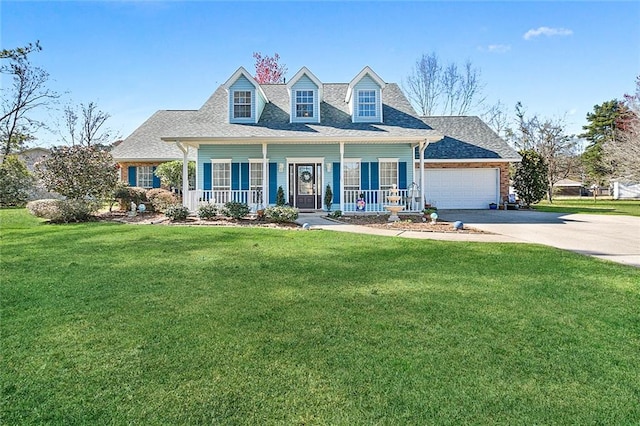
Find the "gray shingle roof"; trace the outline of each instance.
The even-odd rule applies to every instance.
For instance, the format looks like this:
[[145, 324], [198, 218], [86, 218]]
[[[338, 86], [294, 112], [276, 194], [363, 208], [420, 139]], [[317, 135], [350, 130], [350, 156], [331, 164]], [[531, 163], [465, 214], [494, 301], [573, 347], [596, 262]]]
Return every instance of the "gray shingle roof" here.
[[228, 123], [228, 93], [221, 85], [199, 110], [185, 111], [162, 110], [155, 113], [111, 152], [116, 160], [165, 160], [182, 159], [182, 153], [174, 144], [166, 141], [171, 139], [204, 138], [210, 139], [247, 138], [278, 138], [307, 139], [313, 141], [338, 138], [360, 138], [364, 141], [393, 138], [399, 141], [418, 138], [439, 138], [446, 135], [443, 140], [429, 145], [426, 152], [426, 159], [516, 159], [520, 157], [478, 117], [418, 117], [397, 84], [388, 83], [383, 91], [383, 123], [352, 123], [345, 97], [348, 83], [323, 84], [323, 101], [320, 106], [321, 124], [289, 123], [290, 102], [286, 84], [266, 84], [261, 86], [269, 99], [257, 124]]
[[383, 91], [383, 123], [352, 123], [345, 98], [348, 84], [323, 84], [324, 95], [320, 108], [321, 123], [289, 123], [289, 94], [284, 84], [266, 84], [261, 85], [270, 101], [264, 108], [258, 123], [254, 124], [229, 123], [228, 114], [228, 93], [222, 86], [208, 99], [201, 109], [180, 124], [169, 129], [161, 137], [166, 139], [195, 138], [307, 138], [319, 140], [338, 137], [353, 138], [405, 138], [434, 137], [440, 135], [417, 117], [396, 84], [388, 84]]
[[449, 159], [453, 160], [462, 159], [491, 159], [514, 160], [519, 161], [520, 155], [513, 149], [477, 116], [431, 116], [422, 118], [423, 121], [431, 127], [440, 131], [445, 135], [444, 139], [429, 145], [425, 151], [425, 159]]
[[[131, 160], [145, 160], [152, 161], [157, 160], [166, 161], [182, 159], [183, 155], [176, 145], [165, 142], [160, 139], [167, 131], [175, 126], [178, 126], [197, 111], [170, 111], [162, 110], [155, 113], [122, 142], [110, 152], [116, 161]], [[195, 155], [190, 155], [190, 159], [195, 159]]]

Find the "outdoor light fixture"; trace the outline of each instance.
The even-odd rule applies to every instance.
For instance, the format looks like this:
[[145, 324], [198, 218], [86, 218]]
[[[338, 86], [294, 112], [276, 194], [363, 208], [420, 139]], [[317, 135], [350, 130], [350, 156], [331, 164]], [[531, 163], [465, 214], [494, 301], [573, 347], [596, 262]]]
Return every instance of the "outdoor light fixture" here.
[[331, 173], [332, 171], [332, 163], [328, 162], [327, 164], [326, 162], [326, 169], [328, 173]]
[[284, 163], [279, 163], [278, 165], [278, 169], [279, 173], [283, 173], [284, 171]]

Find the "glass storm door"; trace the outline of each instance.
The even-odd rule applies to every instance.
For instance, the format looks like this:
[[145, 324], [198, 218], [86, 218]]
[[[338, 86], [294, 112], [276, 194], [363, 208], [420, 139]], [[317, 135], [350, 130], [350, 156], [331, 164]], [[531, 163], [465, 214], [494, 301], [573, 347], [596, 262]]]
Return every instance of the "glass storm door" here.
[[295, 171], [296, 195], [296, 207], [300, 209], [316, 209], [316, 194], [317, 188], [316, 181], [315, 164], [295, 164]]

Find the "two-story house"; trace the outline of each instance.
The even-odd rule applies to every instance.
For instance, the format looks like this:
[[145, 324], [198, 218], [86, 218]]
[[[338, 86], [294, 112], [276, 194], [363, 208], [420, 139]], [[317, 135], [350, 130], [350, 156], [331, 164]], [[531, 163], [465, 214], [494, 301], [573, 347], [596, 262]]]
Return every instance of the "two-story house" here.
[[425, 202], [441, 208], [485, 208], [508, 194], [508, 164], [521, 158], [477, 117], [418, 117], [397, 84], [385, 82], [367, 66], [348, 83], [324, 83], [304, 66], [285, 84], [259, 84], [242, 66], [196, 111], [158, 111], [113, 150], [114, 157], [121, 165], [122, 179], [132, 185], [149, 187], [158, 185], [153, 176], [154, 166], [163, 161], [193, 157], [196, 161], [196, 190], [189, 191], [185, 188], [184, 204], [194, 211], [201, 202], [223, 204], [230, 200], [246, 202], [253, 208], [275, 204], [277, 188], [282, 187], [290, 204], [304, 211], [321, 210], [327, 184], [332, 188], [334, 208], [347, 212], [356, 210], [356, 199], [364, 199], [366, 212], [383, 212], [389, 188], [396, 185], [408, 210], [419, 210]]

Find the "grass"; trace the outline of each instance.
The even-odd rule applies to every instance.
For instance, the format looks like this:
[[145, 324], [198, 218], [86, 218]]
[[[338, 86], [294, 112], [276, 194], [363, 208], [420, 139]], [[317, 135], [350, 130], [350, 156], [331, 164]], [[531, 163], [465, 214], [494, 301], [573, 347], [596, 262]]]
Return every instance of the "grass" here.
[[1, 211], [1, 347], [2, 424], [345, 424], [638, 424], [640, 420], [640, 270], [542, 246], [443, 242], [379, 237], [321, 231], [119, 225], [109, 224], [45, 225], [18, 209]]
[[613, 200], [609, 197], [599, 198], [595, 200], [591, 197], [567, 197], [565, 198], [554, 198], [553, 203], [544, 200], [535, 205], [534, 209], [541, 211], [563, 213], [614, 214], [634, 216], [640, 216], [640, 200]]

